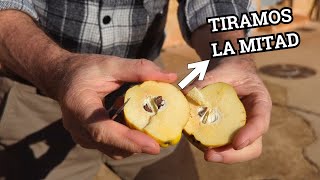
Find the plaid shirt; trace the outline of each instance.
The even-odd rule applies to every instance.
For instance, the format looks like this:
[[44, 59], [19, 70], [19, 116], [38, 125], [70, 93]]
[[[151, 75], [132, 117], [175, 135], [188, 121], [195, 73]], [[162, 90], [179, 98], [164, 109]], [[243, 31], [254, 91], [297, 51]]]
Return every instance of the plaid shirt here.
[[[144, 58], [153, 59], [158, 56], [164, 40], [164, 29], [168, 5], [168, 0], [0, 0], [0, 10], [9, 9], [15, 9], [21, 11], [30, 15], [49, 36], [62, 47], [73, 52], [107, 54], [121, 57], [134, 58]], [[251, 4], [251, 0], [179, 0], [179, 20], [182, 32], [187, 42], [192, 32], [200, 26], [206, 24], [206, 18], [208, 17], [231, 14], [235, 14], [239, 15], [247, 12]]]

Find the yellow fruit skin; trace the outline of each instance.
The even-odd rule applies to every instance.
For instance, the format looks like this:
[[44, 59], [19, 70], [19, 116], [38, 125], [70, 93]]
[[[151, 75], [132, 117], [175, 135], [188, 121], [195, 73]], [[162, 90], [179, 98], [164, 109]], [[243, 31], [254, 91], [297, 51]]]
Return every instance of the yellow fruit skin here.
[[164, 142], [156, 138], [150, 134], [146, 132], [145, 133], [147, 134], [157, 141], [161, 147], [165, 147], [164, 148], [169, 146], [170, 145], [174, 145], [178, 143], [180, 141], [182, 134], [179, 135], [181, 136], [179, 136], [173, 140]]
[[188, 139], [188, 141], [194, 145], [196, 147], [202, 151], [206, 151], [208, 149], [212, 148], [216, 148], [227, 145], [228, 144], [230, 143], [219, 144], [213, 145], [207, 145], [202, 143], [196, 139], [193, 135], [189, 134], [185, 131], [183, 131], [184, 136]]
[[184, 136], [186, 137], [189, 142], [199, 149], [199, 150], [204, 151], [208, 150], [210, 148], [215, 148], [213, 147], [206, 146], [202, 144], [201, 143], [201, 142], [196, 140], [194, 136], [189, 134], [185, 131], [183, 131]]

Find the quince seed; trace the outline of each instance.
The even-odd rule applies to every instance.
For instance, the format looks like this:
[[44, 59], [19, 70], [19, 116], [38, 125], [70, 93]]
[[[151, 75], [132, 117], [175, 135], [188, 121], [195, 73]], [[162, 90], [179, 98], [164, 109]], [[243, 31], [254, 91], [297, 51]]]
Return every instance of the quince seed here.
[[152, 113], [152, 111], [151, 106], [150, 108], [148, 104], [145, 104], [143, 107], [145, 111]]
[[159, 110], [161, 106], [162, 107], [164, 104], [164, 99], [163, 101], [162, 96], [157, 96], [159, 97], [154, 98], [154, 101], [157, 106], [157, 107]]
[[202, 117], [204, 116], [208, 109], [208, 107], [202, 107], [198, 113], [199, 116]]

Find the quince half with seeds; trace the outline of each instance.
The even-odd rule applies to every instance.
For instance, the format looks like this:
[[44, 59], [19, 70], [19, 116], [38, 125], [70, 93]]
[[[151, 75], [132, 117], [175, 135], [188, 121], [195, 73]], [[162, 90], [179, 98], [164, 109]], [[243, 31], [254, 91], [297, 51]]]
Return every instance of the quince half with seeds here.
[[232, 140], [233, 136], [239, 129], [245, 125], [246, 121], [246, 112], [244, 107], [237, 95], [234, 89], [231, 85], [224, 83], [216, 83], [207, 86], [200, 90], [194, 87], [186, 96], [190, 106], [190, 117], [184, 129], [184, 133], [191, 142], [197, 147], [202, 150], [206, 149], [209, 147], [220, 147], [229, 144]]
[[133, 86], [126, 92], [124, 101], [130, 99], [124, 108], [124, 114], [127, 125], [132, 128], [143, 132], [154, 138], [163, 148], [178, 143], [182, 135], [182, 131], [188, 120], [190, 111], [189, 104], [186, 98], [182, 93], [182, 92], [172, 85], [167, 83], [151, 81], [147, 81], [139, 85]]

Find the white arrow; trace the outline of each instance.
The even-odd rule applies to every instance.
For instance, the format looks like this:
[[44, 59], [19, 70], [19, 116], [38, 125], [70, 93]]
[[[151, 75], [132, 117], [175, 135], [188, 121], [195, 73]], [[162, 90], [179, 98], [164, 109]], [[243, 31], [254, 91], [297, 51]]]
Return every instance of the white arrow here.
[[210, 60], [204, 60], [206, 61], [195, 62], [197, 63], [188, 64], [188, 69], [194, 69], [191, 73], [184, 78], [178, 85], [181, 89], [183, 89], [192, 81], [199, 75], [198, 81], [199, 80], [203, 80], [205, 76]]

